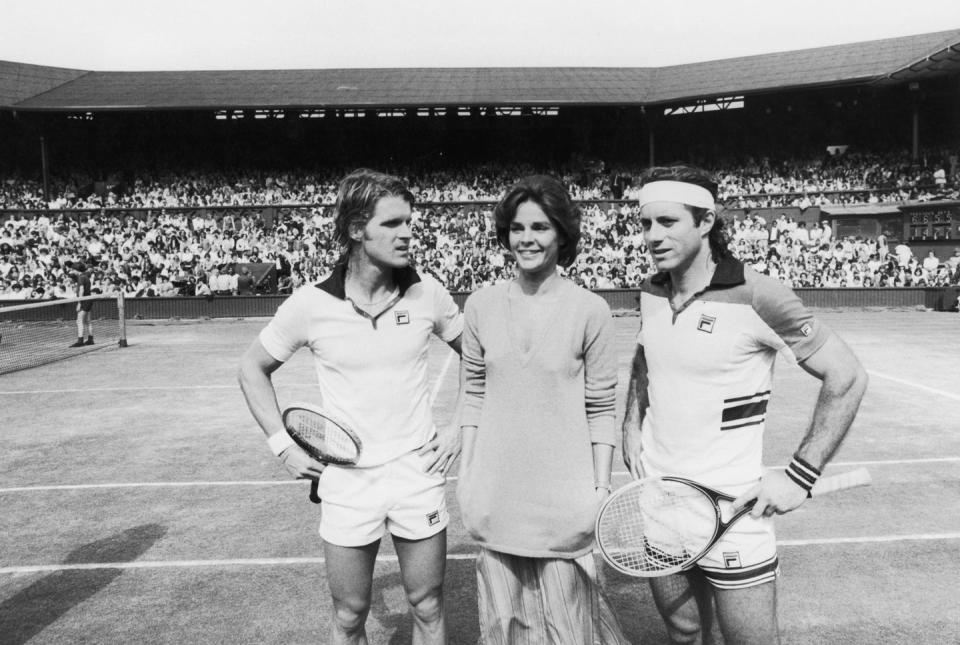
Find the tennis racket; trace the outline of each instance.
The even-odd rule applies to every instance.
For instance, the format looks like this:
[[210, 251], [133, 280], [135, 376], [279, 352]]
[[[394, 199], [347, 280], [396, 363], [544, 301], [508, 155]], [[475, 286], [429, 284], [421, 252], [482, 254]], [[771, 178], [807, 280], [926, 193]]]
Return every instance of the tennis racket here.
[[[641, 577], [659, 577], [683, 571], [691, 567], [712, 548], [731, 526], [751, 510], [757, 500], [750, 502], [727, 520], [723, 520], [720, 503], [731, 504], [735, 497], [690, 480], [678, 477], [665, 476], [640, 479], [618, 489], [605, 502], [601, 508], [596, 523], [596, 538], [601, 555], [614, 569], [629, 575]], [[863, 468], [832, 476], [822, 477], [811, 490], [811, 496], [869, 484], [871, 480], [868, 471]]]
[[[285, 429], [298, 446], [314, 459], [326, 464], [353, 465], [357, 463], [362, 451], [362, 444], [357, 434], [342, 422], [319, 408], [308, 405], [291, 406], [284, 410], [282, 416]], [[310, 501], [320, 503], [318, 488], [319, 479], [311, 479]]]

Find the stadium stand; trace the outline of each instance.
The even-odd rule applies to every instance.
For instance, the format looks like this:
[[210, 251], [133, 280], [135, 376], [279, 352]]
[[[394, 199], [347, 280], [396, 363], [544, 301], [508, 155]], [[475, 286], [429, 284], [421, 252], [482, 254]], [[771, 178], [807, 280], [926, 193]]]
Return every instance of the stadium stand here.
[[[92, 280], [95, 293], [143, 297], [239, 294], [237, 275], [253, 269], [254, 282], [243, 289], [256, 293], [284, 293], [324, 276], [339, 256], [332, 238], [330, 207], [337, 170], [320, 174], [190, 175], [165, 183], [153, 179], [137, 182], [125, 200], [98, 202], [99, 210], [77, 212], [71, 209], [91, 202], [70, 203], [64, 208], [33, 212], [8, 211], [0, 226], [0, 300], [61, 299], [75, 294], [70, 267], [81, 261], [94, 268]], [[759, 197], [781, 198], [788, 194], [755, 192], [786, 187], [803, 189], [802, 196], [821, 195], [827, 181], [846, 204], [850, 186], [805, 162], [795, 161], [781, 167], [799, 169], [794, 176], [769, 167], [719, 171], [728, 201], [738, 208], [728, 220], [728, 231], [735, 254], [759, 270], [796, 287], [946, 286], [960, 284], [960, 270], [947, 258], [916, 258], [905, 243], [898, 245], [859, 236], [836, 236], [827, 224], [810, 228], [786, 214], [771, 222], [740, 207], [759, 203]], [[454, 291], [470, 291], [510, 276], [510, 260], [496, 244], [491, 221], [492, 201], [516, 174], [535, 170], [513, 166], [507, 170], [481, 168], [409, 178], [421, 201], [414, 215], [417, 263]], [[585, 287], [596, 289], [636, 288], [652, 271], [627, 188], [621, 201], [612, 200], [609, 187], [599, 175], [576, 188], [577, 194], [607, 201], [583, 201], [584, 229], [582, 252], [567, 274]], [[835, 168], [835, 177], [877, 177], [904, 185], [894, 190], [914, 191], [923, 175], [907, 175], [899, 165], [884, 166], [871, 158]], [[203, 206], [292, 204], [276, 222], [266, 222], [257, 213], [228, 208], [214, 211]], [[956, 197], [956, 175], [951, 171], [949, 182], [935, 189], [935, 196]], [[746, 187], [752, 199], [730, 193], [732, 187]], [[21, 183], [6, 181], [9, 192], [23, 194]], [[313, 202], [300, 202], [305, 194], [314, 198]], [[173, 208], [185, 206], [196, 207], [185, 212]]]
[[651, 271], [631, 205], [637, 173], [654, 160], [686, 162], [710, 169], [719, 177], [733, 251], [753, 266], [797, 288], [945, 286], [960, 283], [954, 246], [960, 243], [960, 127], [956, 119], [960, 30], [659, 68], [512, 68], [138, 72], [92, 72], [0, 61], [0, 136], [7, 145], [0, 157], [0, 300], [68, 298], [74, 291], [69, 269], [80, 261], [93, 267], [94, 292], [140, 297], [285, 293], [326, 273], [338, 256], [328, 226], [337, 180], [356, 166], [367, 165], [404, 177], [416, 195], [417, 262], [454, 291], [469, 291], [510, 275], [510, 262], [496, 243], [490, 225], [491, 206], [517, 177], [539, 171], [560, 176], [583, 207], [585, 232], [580, 257], [568, 274], [582, 285], [599, 290], [635, 288]]

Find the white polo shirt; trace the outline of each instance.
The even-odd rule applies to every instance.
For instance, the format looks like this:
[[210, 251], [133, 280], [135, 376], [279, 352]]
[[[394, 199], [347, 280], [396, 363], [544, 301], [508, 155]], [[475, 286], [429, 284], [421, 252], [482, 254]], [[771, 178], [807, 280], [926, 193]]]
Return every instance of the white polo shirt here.
[[762, 474], [763, 435], [776, 355], [782, 350], [791, 352], [798, 362], [806, 359], [820, 349], [831, 332], [816, 320], [795, 294], [783, 284], [743, 266], [740, 262], [730, 258], [720, 261], [709, 286], [676, 312], [671, 306], [669, 276], [659, 273], [643, 284], [641, 296], [641, 327], [637, 342], [643, 346], [647, 365], [649, 405], [641, 427], [642, 463], [648, 475], [678, 475], [724, 489], [754, 483]]
[[358, 466], [371, 466], [384, 463], [417, 449], [436, 434], [430, 404], [427, 354], [430, 334], [435, 334], [446, 343], [455, 340], [463, 331], [462, 314], [448, 292], [433, 278], [408, 269], [396, 272], [399, 293], [383, 312], [374, 318], [356, 308], [344, 293], [345, 266], [340, 265], [324, 281], [298, 289], [281, 305], [272, 321], [261, 332], [259, 338], [266, 351], [279, 361], [287, 361], [301, 346], [308, 346], [313, 355], [324, 408], [353, 428], [364, 446]]

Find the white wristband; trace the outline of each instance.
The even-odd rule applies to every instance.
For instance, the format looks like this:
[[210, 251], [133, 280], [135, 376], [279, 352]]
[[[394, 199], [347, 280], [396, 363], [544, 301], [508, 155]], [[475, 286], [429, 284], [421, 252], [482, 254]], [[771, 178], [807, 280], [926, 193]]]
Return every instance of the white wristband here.
[[268, 438], [268, 444], [271, 450], [276, 456], [280, 456], [284, 451], [295, 443], [294, 441], [286, 431], [281, 431], [274, 434]]

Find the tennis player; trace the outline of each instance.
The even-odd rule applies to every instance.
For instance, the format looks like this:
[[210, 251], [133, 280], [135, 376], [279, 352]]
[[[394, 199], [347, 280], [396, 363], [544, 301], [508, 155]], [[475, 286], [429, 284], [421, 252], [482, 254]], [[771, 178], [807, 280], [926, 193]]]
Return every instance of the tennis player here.
[[610, 491], [611, 463], [615, 440], [615, 393], [617, 374], [612, 317], [605, 301], [557, 274], [557, 267], [574, 263], [580, 234], [580, 212], [561, 183], [550, 176], [530, 176], [515, 184], [495, 209], [496, 237], [516, 260], [516, 279], [474, 292], [466, 302], [462, 370], [461, 428], [463, 448], [457, 493], [465, 526], [481, 548], [476, 562], [481, 643], [490, 645], [627, 643], [599, 587], [592, 552], [596, 512]]
[[[269, 445], [293, 476], [318, 479], [322, 501], [320, 525], [333, 608], [329, 643], [366, 644], [365, 621], [370, 608], [373, 567], [384, 531], [391, 533], [399, 561], [402, 581], [414, 618], [414, 643], [433, 644], [446, 643], [442, 588], [445, 567], [447, 512], [444, 499], [444, 467], [427, 472], [437, 456], [424, 445], [437, 446], [428, 389], [427, 352], [431, 334], [435, 334], [459, 353], [463, 319], [454, 301], [437, 281], [416, 271], [411, 264], [411, 215], [414, 197], [398, 178], [363, 169], [346, 176], [341, 182], [335, 209], [336, 237], [344, 248], [343, 258], [324, 281], [298, 289], [282, 305], [242, 358], [239, 380], [251, 412], [268, 437]], [[284, 431], [271, 375], [303, 345], [311, 350], [325, 409], [354, 429], [364, 447], [357, 467], [326, 466], [309, 458]]]
[[[93, 300], [76, 303], [76, 320], [78, 339], [69, 347], [80, 347], [94, 344], [91, 323], [91, 313], [93, 305]], [[90, 296], [92, 292], [91, 281], [84, 263], [81, 262], [75, 265], [76, 297]]]
[[[708, 602], [714, 598], [719, 626], [727, 644], [779, 644], [776, 604], [777, 555], [772, 516], [791, 511], [803, 503], [821, 471], [842, 442], [855, 416], [868, 381], [859, 360], [842, 340], [809, 312], [789, 288], [744, 266], [730, 254], [716, 206], [717, 185], [707, 172], [687, 166], [650, 168], [640, 179], [639, 215], [645, 242], [659, 272], [643, 284], [640, 303], [641, 319], [623, 427], [623, 457], [633, 476], [679, 475], [738, 496], [735, 509], [756, 498], [756, 505], [693, 570], [649, 581], [673, 643], [694, 643], [713, 621]], [[812, 418], [786, 472], [762, 470], [762, 443], [775, 359], [780, 350], [790, 353], [804, 370], [822, 382]]]

